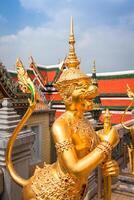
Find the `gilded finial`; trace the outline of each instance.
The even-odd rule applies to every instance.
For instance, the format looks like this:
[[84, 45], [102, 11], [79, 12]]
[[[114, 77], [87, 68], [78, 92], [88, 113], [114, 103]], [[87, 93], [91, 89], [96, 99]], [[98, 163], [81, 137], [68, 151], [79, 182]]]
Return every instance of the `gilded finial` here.
[[111, 115], [108, 108], [107, 108], [103, 116], [104, 116], [104, 133], [106, 133], [110, 131], [111, 127]]
[[92, 73], [96, 73], [96, 61], [94, 59], [92, 69]]
[[96, 75], [96, 63], [94, 59], [92, 69], [92, 78], [91, 76], [92, 79], [91, 80], [93, 85], [96, 85], [98, 88], [98, 85]]
[[66, 60], [65, 61], [65, 65], [69, 68], [78, 68], [78, 67], [80, 63], [80, 62], [77, 57], [75, 52], [75, 48], [74, 46], [75, 42], [74, 31], [73, 22], [73, 18], [71, 17], [70, 29], [69, 44], [69, 53]]
[[106, 119], [110, 120], [111, 119], [111, 115], [109, 109], [107, 108], [104, 114], [104, 122]]
[[[70, 31], [70, 35], [74, 36], [74, 30], [73, 21], [73, 17], [71, 16]], [[75, 38], [74, 41], [75, 43]]]

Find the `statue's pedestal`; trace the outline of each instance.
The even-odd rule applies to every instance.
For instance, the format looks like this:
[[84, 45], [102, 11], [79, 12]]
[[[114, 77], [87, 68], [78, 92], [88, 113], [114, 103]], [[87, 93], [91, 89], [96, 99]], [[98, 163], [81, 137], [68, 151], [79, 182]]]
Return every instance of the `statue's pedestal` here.
[[118, 180], [119, 178], [119, 182], [118, 185], [117, 190], [124, 192], [126, 192], [134, 194], [134, 175], [129, 174], [125, 173], [121, 173], [123, 174], [119, 175]]

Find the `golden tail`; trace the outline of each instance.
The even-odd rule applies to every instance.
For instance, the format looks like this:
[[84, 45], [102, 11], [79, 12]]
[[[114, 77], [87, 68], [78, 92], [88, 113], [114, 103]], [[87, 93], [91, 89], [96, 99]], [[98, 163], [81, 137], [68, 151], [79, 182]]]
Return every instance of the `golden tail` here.
[[6, 155], [6, 165], [9, 172], [14, 181], [18, 184], [22, 186], [25, 186], [28, 182], [29, 181], [19, 176], [15, 170], [11, 159], [12, 155], [13, 146], [18, 135], [21, 130], [31, 115], [34, 110], [36, 106], [36, 95], [34, 86], [32, 82], [28, 76], [27, 73], [23, 67], [22, 62], [19, 60], [17, 60], [16, 64], [18, 73], [18, 77], [19, 85], [22, 91], [26, 93], [31, 93], [31, 99], [28, 99], [30, 105], [29, 106], [25, 114], [13, 132], [12, 136], [11, 137], [8, 142], [7, 146]]

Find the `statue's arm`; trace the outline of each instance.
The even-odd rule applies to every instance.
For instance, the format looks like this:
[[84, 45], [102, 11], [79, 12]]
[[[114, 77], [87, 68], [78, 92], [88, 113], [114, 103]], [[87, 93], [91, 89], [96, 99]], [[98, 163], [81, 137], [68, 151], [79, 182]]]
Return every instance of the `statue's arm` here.
[[[94, 150], [84, 157], [80, 159], [78, 159], [75, 149], [75, 147], [72, 142], [71, 139], [71, 134], [70, 129], [64, 121], [56, 120], [52, 128], [54, 140], [57, 148], [58, 153], [62, 160], [65, 167], [71, 172], [77, 175], [81, 175], [90, 173], [92, 170], [96, 168], [96, 166], [103, 162], [106, 158], [111, 150], [112, 150], [111, 145], [106, 141], [101, 142]], [[113, 129], [110, 131], [113, 132]], [[109, 134], [112, 135], [112, 134], [113, 133]]]

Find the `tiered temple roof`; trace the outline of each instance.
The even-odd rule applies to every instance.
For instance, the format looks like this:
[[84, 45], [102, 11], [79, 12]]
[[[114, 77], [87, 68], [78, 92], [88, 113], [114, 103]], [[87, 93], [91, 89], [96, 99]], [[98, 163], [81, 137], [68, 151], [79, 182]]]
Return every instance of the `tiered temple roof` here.
[[[112, 72], [100, 73], [96, 73], [97, 80], [99, 89], [99, 94], [101, 101], [101, 105], [103, 109], [109, 108], [112, 114], [112, 123], [115, 124], [120, 123], [121, 116], [126, 107], [128, 106], [131, 100], [127, 95], [126, 89], [127, 90], [126, 84], [127, 85], [128, 83], [130, 87], [134, 92], [134, 70], [131, 70], [127, 71]], [[40, 65], [36, 65], [39, 67], [37, 67], [39, 71], [43, 77], [47, 77], [48, 83], [47, 82], [45, 94], [49, 104], [50, 101], [53, 109], [56, 109], [56, 117], [60, 116], [65, 110], [65, 107], [60, 96], [56, 90], [53, 86], [53, 83], [58, 75], [58, 74], [60, 70], [59, 68], [60, 64], [48, 66]], [[132, 117], [131, 111], [126, 112], [126, 117], [125, 119], [126, 121], [131, 119]], [[34, 79], [34, 75], [32, 71], [33, 70], [28, 70], [28, 72], [31, 78]], [[10, 73], [14, 80], [16, 79], [16, 74], [12, 72]], [[91, 74], [86, 74], [91, 77], [93, 75]]]

